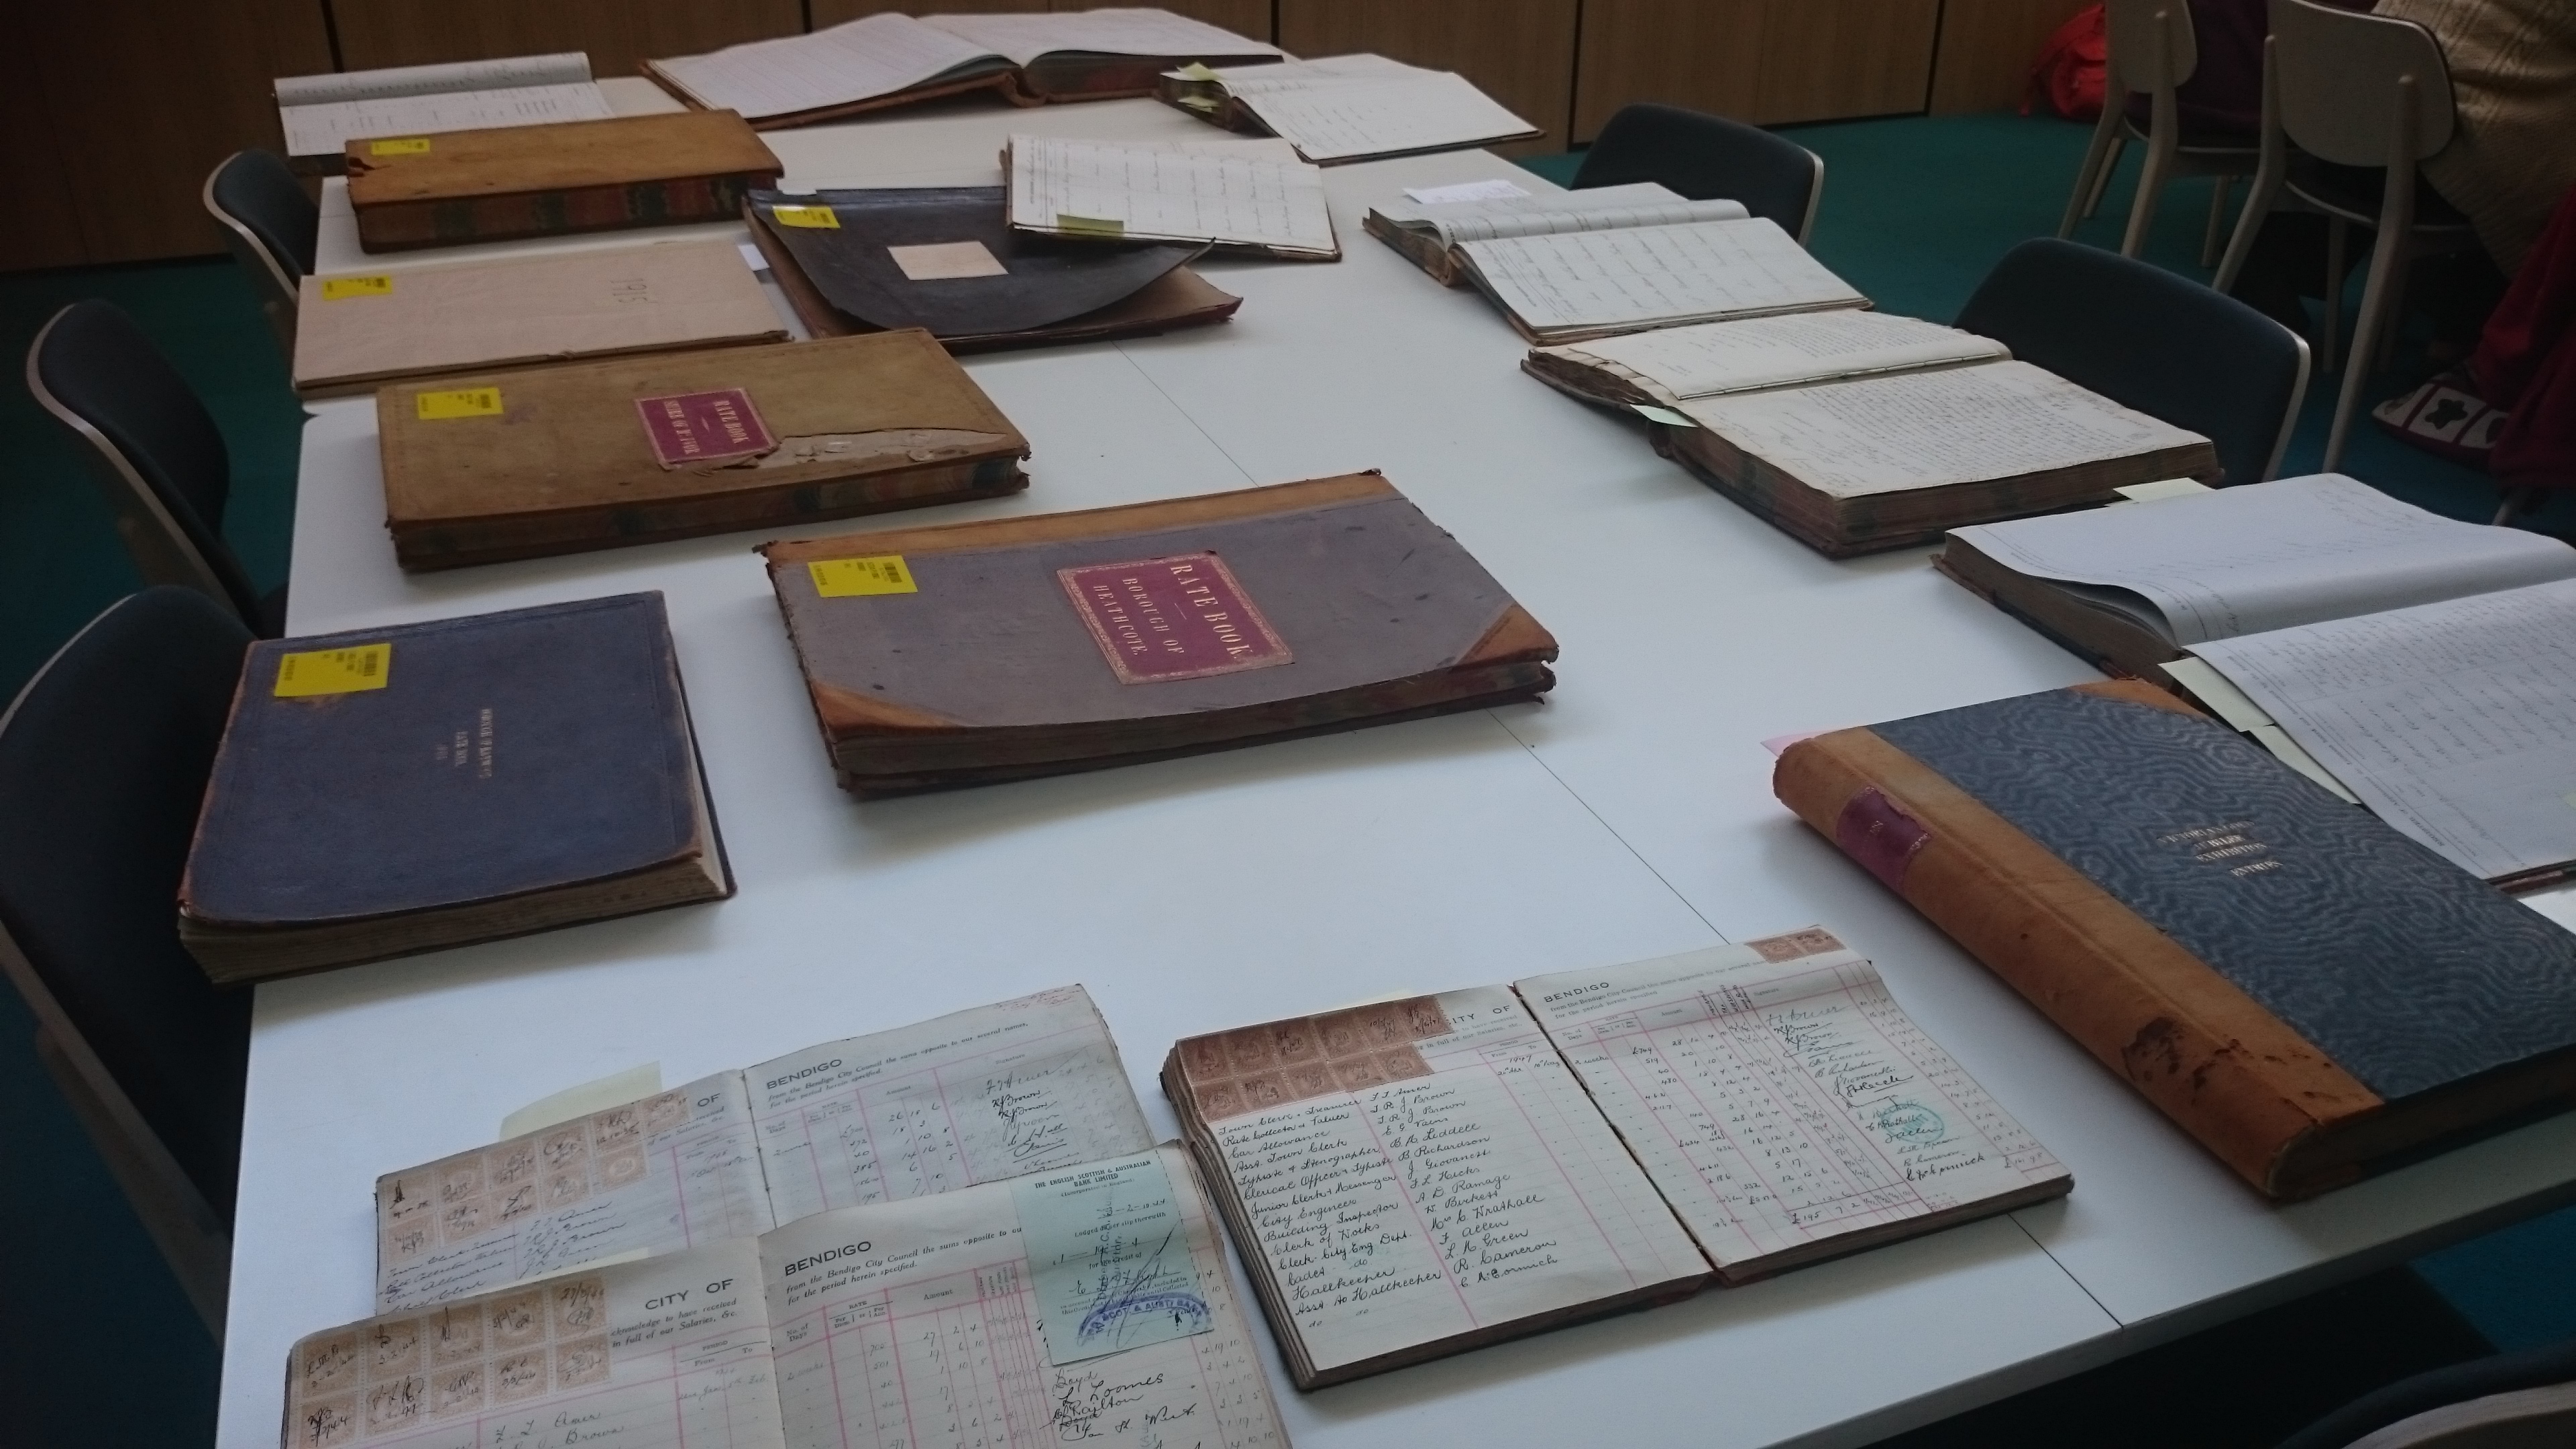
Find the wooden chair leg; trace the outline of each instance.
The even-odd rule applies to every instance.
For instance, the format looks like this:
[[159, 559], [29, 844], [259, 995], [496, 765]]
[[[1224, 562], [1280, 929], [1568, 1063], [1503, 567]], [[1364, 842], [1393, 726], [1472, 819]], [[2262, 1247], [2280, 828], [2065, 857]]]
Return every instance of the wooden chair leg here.
[[2391, 324], [2389, 304], [2394, 298], [2396, 265], [2407, 249], [2406, 228], [2383, 226], [2372, 250], [2363, 297], [2355, 323], [2337, 400], [2319, 471], [2337, 472], [2362, 391], [2372, 371], [2370, 364], [2382, 330]]
[[2348, 240], [2348, 224], [2344, 218], [2337, 216], [2328, 218], [2326, 270], [2318, 352], [2319, 371], [2331, 371], [2335, 369], [2341, 326], [2341, 304], [2346, 275], [2346, 252]]
[[2234, 178], [2231, 173], [2219, 172], [2212, 177], [2212, 190], [2199, 264], [2203, 267], [2212, 267], [2218, 259], [2226, 210], [2226, 203]]

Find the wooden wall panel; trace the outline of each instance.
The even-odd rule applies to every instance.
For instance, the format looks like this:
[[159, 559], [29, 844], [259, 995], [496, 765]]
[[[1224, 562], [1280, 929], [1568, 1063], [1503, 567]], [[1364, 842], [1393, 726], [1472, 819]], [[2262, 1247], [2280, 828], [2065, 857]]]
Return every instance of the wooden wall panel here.
[[221, 238], [198, 200], [205, 177], [225, 156], [246, 146], [281, 144], [270, 84], [274, 76], [331, 70], [327, 35], [317, 0], [86, 0], [83, 4], [29, 6], [21, 16], [13, 48], [36, 61], [34, 87], [53, 126], [53, 151], [65, 176], [74, 180], [73, 201], [86, 262], [107, 262], [219, 252]]
[[634, 75], [643, 59], [699, 53], [750, 40], [802, 32], [804, 21], [800, 0], [329, 0], [344, 64], [349, 70], [580, 50], [588, 52], [595, 75]]
[[[895, 12], [916, 15], [940, 13], [988, 13], [1090, 10], [1120, 4], [1124, 0], [811, 0], [812, 23], [819, 28], [874, 13]], [[1187, 15], [1254, 39], [1269, 40], [1272, 26], [1270, 0], [1150, 0], [1156, 7]]]
[[75, 265], [87, 259], [72, 181], [63, 163], [55, 120], [39, 87], [38, 46], [20, 43], [0, 50], [0, 196], [8, 197], [7, 223], [0, 226], [0, 271]]
[[2024, 94], [2031, 68], [2050, 34], [2093, 0], [1945, 0], [1928, 110], [1939, 115], [2016, 107]]
[[[1272, 41], [1272, 0], [1145, 0], [1155, 5], [1253, 39]], [[1053, 8], [1061, 12], [1101, 8], [1100, 0], [1054, 0]]]
[[1942, 0], [1585, 0], [1575, 104], [1574, 137], [1587, 142], [1620, 106], [1636, 101], [1660, 101], [1763, 124], [1922, 111], [1926, 102]]
[[1546, 129], [1541, 139], [1497, 149], [1507, 153], [1545, 153], [1565, 150], [1572, 111], [1572, 66], [1577, 34], [1578, 0], [1279, 0], [1277, 45], [1308, 58], [1369, 51], [1417, 65], [1457, 71], [1520, 116]]
[[890, 12], [917, 15], [940, 13], [1024, 13], [1048, 11], [1051, 7], [1047, 0], [811, 0], [811, 15], [813, 27], [819, 29], [869, 15]]

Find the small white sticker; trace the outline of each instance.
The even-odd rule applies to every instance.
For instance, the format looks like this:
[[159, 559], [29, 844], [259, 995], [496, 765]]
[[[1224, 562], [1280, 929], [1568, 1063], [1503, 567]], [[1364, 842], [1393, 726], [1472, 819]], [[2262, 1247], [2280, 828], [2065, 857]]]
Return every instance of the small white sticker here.
[[754, 243], [745, 242], [738, 244], [741, 255], [747, 266], [756, 274], [770, 271], [770, 265], [767, 259]]

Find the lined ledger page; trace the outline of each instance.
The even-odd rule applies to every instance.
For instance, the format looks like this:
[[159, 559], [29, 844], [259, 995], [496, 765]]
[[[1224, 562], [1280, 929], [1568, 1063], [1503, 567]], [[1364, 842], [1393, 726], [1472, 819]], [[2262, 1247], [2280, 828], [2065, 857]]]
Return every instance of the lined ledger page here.
[[487, 1449], [491, 1446], [611, 1445], [619, 1449], [681, 1449], [712, 1444], [737, 1449], [783, 1449], [757, 1243], [745, 1238], [638, 1263], [568, 1275], [411, 1314], [382, 1317], [308, 1336], [290, 1350], [284, 1449], [324, 1449], [361, 1444], [377, 1449]]
[[2576, 862], [2576, 581], [2561, 581], [2199, 644], [2191, 651], [2220, 671], [2385, 822], [2478, 876], [2497, 879]]
[[[778, 1394], [788, 1441], [799, 1449], [1047, 1449], [1077, 1443], [1109, 1449], [1287, 1449], [1258, 1354], [1236, 1301], [1211, 1213], [1182, 1150], [1168, 1146], [1137, 1157], [922, 1199], [840, 1211], [787, 1226], [761, 1240], [761, 1269], [777, 1346]], [[1075, 1308], [1070, 1321], [1097, 1326], [1096, 1342], [1064, 1343], [1054, 1306]], [[1057, 1270], [1074, 1256], [1071, 1285]]]
[[659, 1254], [766, 1231], [773, 1223], [740, 1072], [727, 1072], [487, 1147], [381, 1177], [376, 1189], [379, 1242], [377, 1305], [382, 1312], [435, 1304], [622, 1254]]
[[983, 46], [901, 14], [881, 13], [804, 34], [750, 42], [707, 54], [652, 61], [650, 66], [708, 109], [732, 109], [750, 121], [853, 103], [916, 87], [981, 60], [1003, 63]]
[[570, 83], [280, 106], [280, 117], [287, 154], [298, 157], [338, 155], [346, 141], [444, 132], [612, 118], [615, 113], [597, 84], [586, 79]]
[[1600, 970], [1559, 973], [1518, 982], [1516, 988], [1703, 1248], [1723, 1270], [1831, 1239], [1991, 1201], [1997, 1211], [2067, 1187], [2067, 1170], [1912, 1022], [1887, 993], [1873, 966], [1818, 927], [1789, 935]]
[[1274, 77], [1225, 72], [1227, 89], [1273, 133], [1291, 142], [1308, 161], [1327, 163], [1434, 150], [1466, 148], [1533, 134], [1540, 130], [1502, 106], [1456, 73], [1388, 65]]
[[2179, 646], [2575, 577], [2576, 550], [2543, 534], [2452, 520], [2423, 510], [2350, 477], [2328, 474], [2283, 479], [2156, 501], [2152, 506], [2050, 516], [1960, 529], [1955, 534], [1995, 561], [2031, 577], [2128, 591], [2145, 607], [2118, 610], [2158, 628]]
[[1132, 238], [1191, 240], [1329, 254], [1337, 249], [1320, 172], [1275, 141], [1217, 141], [1186, 143], [1120, 143], [1014, 136], [1009, 145], [1010, 221], [1017, 227], [1084, 234], [1106, 231]]
[[1481, 285], [1532, 334], [1589, 330], [1614, 331], [1736, 315], [1866, 306], [1866, 299], [1800, 248], [1783, 230], [1765, 218], [1469, 241], [1461, 247]]
[[1787, 389], [1684, 400], [1678, 409], [1697, 423], [1829, 496], [1852, 497], [2004, 478], [2182, 447], [2203, 439], [2016, 360]]
[[1109, 1032], [1083, 987], [1070, 986], [881, 1033], [813, 1048], [749, 1069], [745, 1074], [775, 1218], [783, 1224], [824, 1210], [913, 1197], [1142, 1150], [1153, 1142]]
[[1683, 224], [1696, 221], [1743, 219], [1749, 214], [1740, 203], [1730, 200], [1689, 201], [1659, 184], [1648, 182], [1542, 195], [1448, 203], [1388, 203], [1377, 208], [1379, 215], [1399, 225], [1432, 232], [1447, 247], [1464, 241], [1623, 227]]
[[594, 79], [586, 53], [570, 52], [278, 78], [273, 83], [273, 95], [282, 108], [458, 92], [484, 92], [515, 88], [539, 88], [588, 83]]
[[1318, 1371], [1494, 1326], [1705, 1276], [1707, 1264], [1511, 990], [1498, 985], [1191, 1039], [1178, 1046], [1184, 1070], [1250, 1225], [1274, 1303], [1284, 1305], [1310, 1362]]
[[1613, 373], [1637, 383], [1667, 402], [1769, 387], [2005, 358], [2008, 350], [1990, 339], [1918, 319], [1877, 312], [1847, 309], [1664, 328], [1536, 350], [1538, 354]]

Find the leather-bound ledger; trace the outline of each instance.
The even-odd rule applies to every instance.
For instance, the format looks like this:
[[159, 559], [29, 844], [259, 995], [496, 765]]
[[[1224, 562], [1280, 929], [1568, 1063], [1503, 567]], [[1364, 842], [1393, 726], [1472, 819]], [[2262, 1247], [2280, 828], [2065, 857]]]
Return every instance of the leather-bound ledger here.
[[388, 519], [401, 567], [422, 570], [578, 551], [1002, 495], [1026, 488], [1027, 441], [966, 373], [924, 331], [907, 330], [832, 339], [496, 372], [381, 389], [376, 402]]
[[1377, 473], [1365, 473], [1124, 507], [768, 544], [762, 549], [840, 783], [865, 797], [1079, 771], [1532, 698], [1552, 688], [1556, 641], [1461, 547]]
[[215, 982], [226, 985], [413, 953], [732, 895], [733, 888], [706, 790], [661, 595], [640, 593], [339, 634], [253, 643], [213, 771], [178, 899], [180, 938]]
[[701, 111], [349, 141], [345, 149], [349, 198], [362, 248], [372, 252], [647, 226], [732, 220], [751, 189], [776, 184], [783, 165], [740, 116], [729, 111]]
[[1921, 911], [2255, 1188], [2277, 1199], [2306, 1197], [2576, 1101], [2576, 937], [2308, 780], [2232, 731], [2141, 681], [2085, 685], [1816, 736], [1789, 746], [1775, 768], [1775, 793], [1800, 816]]

